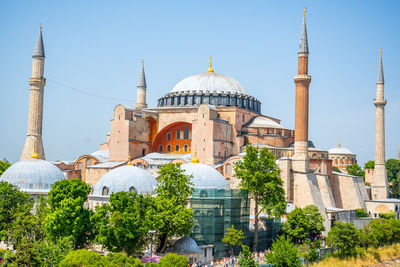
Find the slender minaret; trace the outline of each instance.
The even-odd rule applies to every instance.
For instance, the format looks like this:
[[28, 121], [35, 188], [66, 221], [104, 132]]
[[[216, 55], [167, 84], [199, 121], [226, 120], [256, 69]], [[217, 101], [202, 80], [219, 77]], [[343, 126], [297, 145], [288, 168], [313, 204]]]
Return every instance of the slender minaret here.
[[32, 76], [29, 80], [30, 88], [28, 121], [27, 136], [20, 160], [30, 159], [33, 153], [37, 153], [39, 159], [45, 159], [45, 157], [42, 140], [42, 129], [43, 107], [44, 87], [47, 80], [43, 77], [44, 73], [44, 67], [45, 57], [42, 34], [42, 28], [40, 25], [40, 31], [36, 45], [33, 53]]
[[144, 61], [142, 60], [141, 70], [138, 83], [137, 90], [137, 101], [135, 107], [136, 109], [147, 108], [146, 99], [146, 87], [147, 89], [146, 82], [144, 68]]
[[379, 66], [378, 71], [378, 77], [376, 87], [376, 99], [374, 99], [374, 104], [376, 108], [376, 122], [375, 145], [375, 164], [373, 176], [371, 183], [371, 195], [373, 200], [382, 199], [389, 197], [388, 190], [388, 186], [387, 173], [385, 165], [385, 123], [384, 108], [387, 102], [384, 98], [384, 80], [382, 58], [382, 50], [380, 50]]
[[308, 57], [309, 53], [307, 35], [306, 20], [305, 16], [306, 12], [304, 8], [304, 13], [302, 30], [298, 54], [298, 74], [293, 78], [296, 85], [295, 114], [295, 137], [293, 163], [293, 170], [299, 172], [305, 172], [309, 169], [308, 146], [308, 127], [309, 93], [309, 86], [311, 81], [311, 77], [308, 73]]

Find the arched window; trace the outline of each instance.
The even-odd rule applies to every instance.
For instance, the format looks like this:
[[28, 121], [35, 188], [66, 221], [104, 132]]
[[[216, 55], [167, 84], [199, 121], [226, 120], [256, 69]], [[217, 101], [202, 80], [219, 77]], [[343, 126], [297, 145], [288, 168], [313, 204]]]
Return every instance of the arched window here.
[[132, 193], [132, 192], [137, 193], [137, 192], [134, 186], [132, 186], [129, 188], [129, 192]]
[[188, 152], [188, 145], [184, 145], [184, 152]]
[[171, 134], [169, 131], [167, 134], [167, 139], [169, 142], [172, 138], [171, 139]]
[[108, 194], [108, 189], [105, 185], [102, 190], [102, 194], [103, 196], [107, 196]]
[[90, 166], [91, 164], [91, 160], [89, 157], [86, 161], [86, 166]]
[[80, 161], [78, 164], [78, 168], [79, 170], [82, 169], [82, 163]]
[[146, 149], [142, 149], [142, 156], [145, 156], [146, 154]]
[[232, 165], [229, 163], [228, 163], [225, 168], [225, 171], [226, 175], [231, 175], [232, 173]]
[[313, 153], [312, 156], [312, 158], [317, 158], [317, 154], [315, 153]]
[[188, 126], [184, 126], [184, 130], [183, 139], [189, 139], [189, 127]]
[[179, 130], [180, 129], [176, 130], [176, 139], [181, 139], [180, 135], [181, 131]]
[[180, 148], [181, 147], [177, 144], [175, 147], [175, 151], [178, 152], [179, 152]]
[[161, 145], [159, 145], [159, 152], [163, 152], [163, 146]]
[[171, 152], [171, 145], [168, 144], [167, 147], [167, 152]]

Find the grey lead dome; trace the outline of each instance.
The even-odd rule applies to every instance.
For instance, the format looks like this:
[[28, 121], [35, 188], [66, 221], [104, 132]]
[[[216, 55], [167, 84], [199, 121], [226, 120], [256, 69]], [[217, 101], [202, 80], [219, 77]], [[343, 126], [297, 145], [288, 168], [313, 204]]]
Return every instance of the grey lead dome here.
[[194, 189], [229, 189], [228, 184], [224, 176], [212, 167], [208, 165], [199, 163], [189, 163], [181, 165], [181, 169], [184, 170], [185, 174], [193, 176], [191, 181], [194, 185]]
[[51, 188], [55, 182], [60, 180], [65, 179], [65, 177], [59, 168], [54, 165], [50, 162], [39, 159], [30, 159], [26, 160], [20, 161], [14, 164], [4, 172], [0, 179], [12, 184], [18, 186], [21, 190], [29, 192], [48, 192]]

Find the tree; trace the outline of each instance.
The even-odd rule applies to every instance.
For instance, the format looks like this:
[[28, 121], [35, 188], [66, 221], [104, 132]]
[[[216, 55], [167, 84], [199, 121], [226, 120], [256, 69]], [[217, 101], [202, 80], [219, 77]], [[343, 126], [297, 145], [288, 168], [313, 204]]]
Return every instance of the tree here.
[[170, 253], [160, 259], [159, 264], [160, 266], [165, 267], [187, 267], [188, 265], [188, 259], [184, 256], [173, 253]]
[[73, 243], [69, 237], [64, 237], [54, 242], [48, 239], [47, 238], [41, 241], [35, 243], [34, 248], [35, 253], [37, 260], [41, 266], [58, 266], [59, 264], [73, 248]]
[[193, 210], [187, 207], [189, 197], [192, 195], [194, 185], [190, 182], [191, 176], [186, 175], [180, 167], [180, 164], [166, 164], [159, 170], [159, 182], [155, 191], [157, 192], [156, 201], [155, 226], [158, 231], [159, 237], [159, 242], [157, 252], [164, 251], [168, 238], [175, 236], [181, 236], [188, 235], [193, 225]]
[[334, 172], [341, 173], [343, 172], [338, 168], [339, 167], [334, 166], [332, 167]]
[[266, 254], [266, 258], [268, 263], [272, 264], [277, 267], [285, 267], [289, 266], [294, 267], [298, 267], [302, 266], [299, 257], [299, 252], [297, 246], [291, 242], [290, 237], [286, 237], [282, 235], [275, 240], [272, 245], [271, 252]]
[[1, 161], [0, 159], [0, 177], [3, 173], [3, 172], [11, 166], [11, 162], [10, 164], [7, 160]]
[[19, 188], [5, 181], [0, 181], [0, 240], [7, 240], [7, 231], [14, 221], [16, 217], [15, 215], [21, 213], [28, 214], [32, 206], [32, 202], [29, 198], [29, 195], [19, 190]]
[[102, 256], [98, 253], [94, 251], [89, 251], [85, 249], [80, 249], [78, 250], [73, 250], [68, 253], [65, 258], [61, 261], [59, 266], [62, 267], [80, 266], [95, 267], [104, 267], [108, 265], [105, 257]]
[[366, 169], [374, 169], [375, 164], [374, 160], [369, 160], [369, 161], [365, 163], [364, 167], [364, 171]]
[[243, 159], [237, 162], [235, 166], [235, 175], [240, 181], [240, 188], [248, 190], [249, 194], [255, 203], [254, 210], [255, 222], [254, 241], [253, 250], [257, 250], [258, 236], [258, 222], [260, 213], [264, 212], [269, 216], [279, 217], [284, 214], [286, 208], [285, 193], [283, 187], [283, 183], [279, 175], [280, 170], [275, 161], [275, 156], [266, 148], [259, 150], [255, 147], [247, 144], [246, 149], [246, 154]]
[[251, 252], [248, 246], [243, 245], [242, 248], [242, 252], [240, 253], [239, 266], [240, 267], [256, 267], [257, 265], [255, 261], [252, 256]]
[[96, 240], [110, 251], [115, 252], [124, 252], [131, 256], [135, 252], [139, 252], [143, 247], [148, 239], [148, 232], [152, 228], [154, 221], [151, 217], [154, 209], [152, 196], [146, 195], [140, 195], [134, 192], [123, 192], [112, 193], [109, 200], [109, 204], [105, 204], [97, 208], [96, 212], [93, 216], [93, 221], [96, 221], [98, 235], [96, 236]]
[[93, 212], [83, 206], [88, 197], [88, 195], [91, 190], [90, 186], [83, 182], [77, 179], [72, 179], [70, 180], [62, 180], [55, 182], [48, 195], [48, 199], [50, 206], [50, 210], [45, 219], [45, 227], [48, 237], [54, 242], [62, 237], [70, 237], [73, 242], [74, 248], [82, 248], [89, 244], [93, 240], [95, 235], [93, 222], [92, 224], [91, 218]]
[[356, 216], [357, 218], [364, 217], [369, 217], [369, 216], [365, 209], [356, 209]]
[[400, 220], [391, 218], [393, 219], [389, 219], [388, 222], [391, 228], [393, 234], [392, 237], [392, 242], [397, 243], [399, 243], [400, 241]]
[[380, 213], [379, 212], [379, 217], [382, 218], [389, 220], [390, 219], [396, 219], [396, 213], [393, 211], [388, 211], [390, 212]]
[[336, 248], [339, 257], [343, 257], [356, 255], [359, 244], [360, 243], [358, 233], [356, 227], [352, 223], [337, 221], [328, 234], [327, 240], [327, 244]]
[[237, 246], [242, 245], [242, 241], [240, 240], [244, 239], [244, 235], [242, 230], [238, 229], [235, 229], [234, 225], [231, 225], [230, 229], [229, 227], [228, 227], [224, 237], [222, 238], [222, 242], [225, 243], [229, 244], [231, 247], [231, 255], [233, 255], [233, 250], [234, 246]]
[[376, 248], [390, 243], [392, 241], [393, 235], [393, 231], [390, 224], [389, 224], [388, 220], [384, 219], [374, 219], [376, 220], [372, 220], [369, 224], [364, 227], [360, 233], [361, 243], [363, 243], [365, 247], [369, 248], [368, 247], [372, 246]]
[[400, 160], [396, 159], [389, 159], [386, 161], [386, 165], [388, 180], [390, 182], [394, 182], [397, 178], [398, 180], [398, 175], [400, 171]]
[[316, 239], [321, 233], [324, 229], [323, 222], [324, 220], [317, 207], [313, 205], [310, 205], [303, 208], [296, 208], [291, 212], [287, 216], [287, 221], [282, 224], [282, 231], [285, 235], [290, 236], [292, 241], [296, 243], [303, 243], [306, 238], [310, 238], [312, 240]]
[[361, 167], [356, 164], [354, 164], [346, 166], [346, 170], [347, 170], [349, 175], [351, 175], [361, 177], [365, 177], [365, 172]]

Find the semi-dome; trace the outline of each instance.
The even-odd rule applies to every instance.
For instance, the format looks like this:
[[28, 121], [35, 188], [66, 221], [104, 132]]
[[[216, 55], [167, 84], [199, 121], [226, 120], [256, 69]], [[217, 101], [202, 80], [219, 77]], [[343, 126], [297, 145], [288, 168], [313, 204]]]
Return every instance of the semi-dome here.
[[201, 253], [201, 251], [195, 240], [194, 240], [188, 236], [185, 236], [176, 241], [173, 247], [172, 252], [177, 253]]
[[218, 93], [235, 94], [239, 94], [248, 95], [248, 94], [244, 87], [241, 85], [234, 79], [228, 76], [221, 74], [213, 72], [206, 72], [202, 73], [188, 77], [179, 82], [175, 86], [171, 91], [171, 93], [180, 92], [188, 92], [190, 91], [198, 93]]
[[104, 175], [96, 184], [93, 191], [93, 195], [101, 196], [102, 195], [107, 196], [120, 191], [135, 192], [139, 194], [147, 193], [152, 194], [157, 183], [154, 177], [148, 172], [141, 168], [129, 165], [125, 165], [112, 170]]
[[212, 167], [208, 165], [199, 163], [188, 163], [181, 165], [181, 167], [187, 175], [193, 175], [191, 181], [194, 185], [194, 189], [229, 189], [228, 184], [224, 176]]
[[39, 159], [30, 159], [17, 162], [7, 169], [3, 174], [0, 179], [12, 184], [18, 186], [21, 190], [29, 192], [48, 192], [51, 188], [55, 182], [60, 180], [65, 179], [65, 177], [59, 168], [53, 164], [47, 161]]
[[328, 150], [329, 154], [349, 154], [354, 155], [354, 153], [348, 149], [344, 147], [343, 148], [340, 144], [336, 147], [332, 148]]

